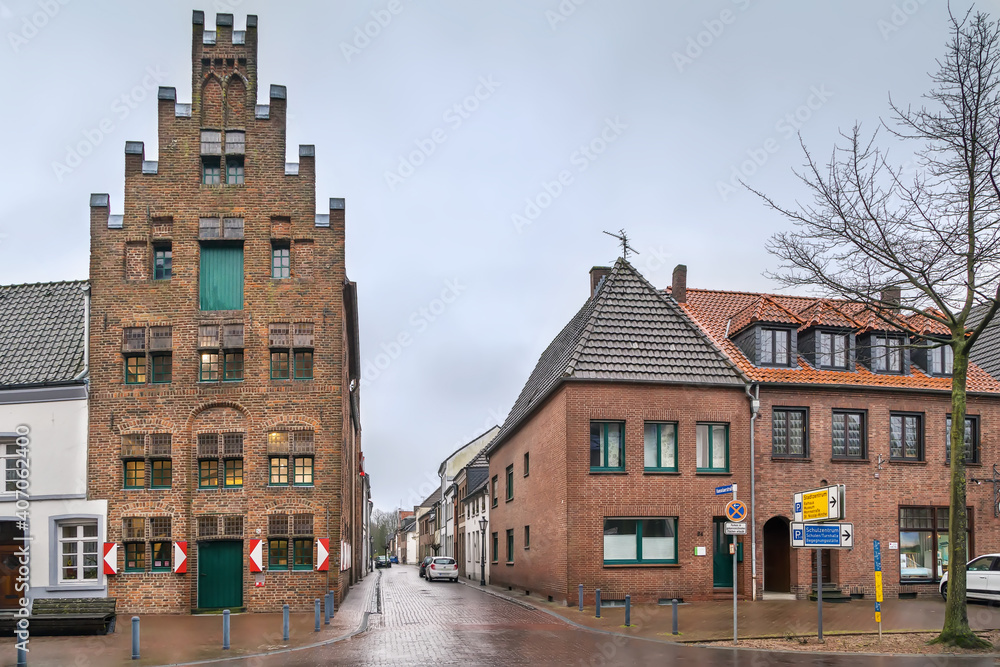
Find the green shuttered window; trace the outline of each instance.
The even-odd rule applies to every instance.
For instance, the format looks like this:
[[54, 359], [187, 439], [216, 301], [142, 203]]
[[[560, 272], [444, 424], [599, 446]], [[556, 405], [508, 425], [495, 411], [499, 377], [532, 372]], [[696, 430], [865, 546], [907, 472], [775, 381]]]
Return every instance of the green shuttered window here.
[[200, 259], [200, 310], [243, 310], [243, 248], [239, 246], [202, 245]]

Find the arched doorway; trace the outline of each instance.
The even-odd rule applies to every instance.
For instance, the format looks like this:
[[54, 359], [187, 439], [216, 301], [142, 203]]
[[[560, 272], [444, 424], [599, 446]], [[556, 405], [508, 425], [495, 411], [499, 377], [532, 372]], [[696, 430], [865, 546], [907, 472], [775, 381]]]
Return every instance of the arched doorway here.
[[777, 516], [767, 521], [763, 527], [764, 553], [764, 589], [767, 591], [787, 593], [791, 592], [791, 554], [789, 520], [783, 517]]

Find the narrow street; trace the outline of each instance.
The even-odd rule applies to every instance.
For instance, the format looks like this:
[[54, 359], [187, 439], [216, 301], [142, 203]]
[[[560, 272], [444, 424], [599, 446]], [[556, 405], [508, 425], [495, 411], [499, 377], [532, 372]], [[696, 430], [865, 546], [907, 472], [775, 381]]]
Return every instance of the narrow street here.
[[852, 655], [834, 656], [691, 647], [600, 634], [576, 628], [542, 611], [530, 609], [459, 583], [442, 582], [428, 583], [420, 579], [414, 566], [397, 566], [381, 572], [381, 614], [373, 601], [367, 631], [349, 640], [327, 646], [226, 664], [279, 665], [312, 665], [323, 664], [376, 666], [385, 665], [647, 665], [651, 664], [760, 666], [800, 665], [916, 667], [933, 663], [936, 667], [994, 665], [990, 658], [873, 657]]

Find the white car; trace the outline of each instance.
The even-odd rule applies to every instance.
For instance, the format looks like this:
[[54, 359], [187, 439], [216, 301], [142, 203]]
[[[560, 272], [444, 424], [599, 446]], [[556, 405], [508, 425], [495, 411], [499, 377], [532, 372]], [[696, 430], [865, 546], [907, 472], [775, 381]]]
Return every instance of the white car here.
[[458, 578], [458, 570], [456, 562], [452, 557], [436, 557], [427, 565], [426, 572], [426, 577], [428, 581], [432, 581], [440, 579], [450, 579], [457, 582]]
[[[987, 554], [973, 559], [967, 565], [967, 599], [1000, 600], [1000, 554]], [[942, 598], [946, 599], [948, 575], [946, 571], [942, 577], [939, 588]]]

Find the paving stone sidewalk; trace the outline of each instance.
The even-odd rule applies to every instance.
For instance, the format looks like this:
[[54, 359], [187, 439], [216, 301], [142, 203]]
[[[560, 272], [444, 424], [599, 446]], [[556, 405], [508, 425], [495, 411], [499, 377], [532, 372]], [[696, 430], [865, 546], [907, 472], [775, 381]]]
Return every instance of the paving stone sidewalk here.
[[[366, 612], [374, 610], [375, 585], [380, 573], [375, 571], [351, 588], [342, 606], [336, 610], [329, 626], [321, 625], [321, 632], [314, 632], [314, 613], [293, 613], [290, 617], [290, 640], [282, 641], [282, 613], [235, 614], [231, 616], [231, 650], [222, 651], [222, 615], [140, 615], [140, 660], [131, 660], [131, 614], [118, 615], [115, 634], [103, 636], [51, 637], [34, 637], [30, 639], [28, 661], [30, 666], [89, 667], [175, 665], [203, 661], [223, 660], [311, 645], [336, 639], [354, 633], [363, 622]], [[16, 651], [13, 639], [3, 638], [0, 642], [0, 666], [16, 666]]]

